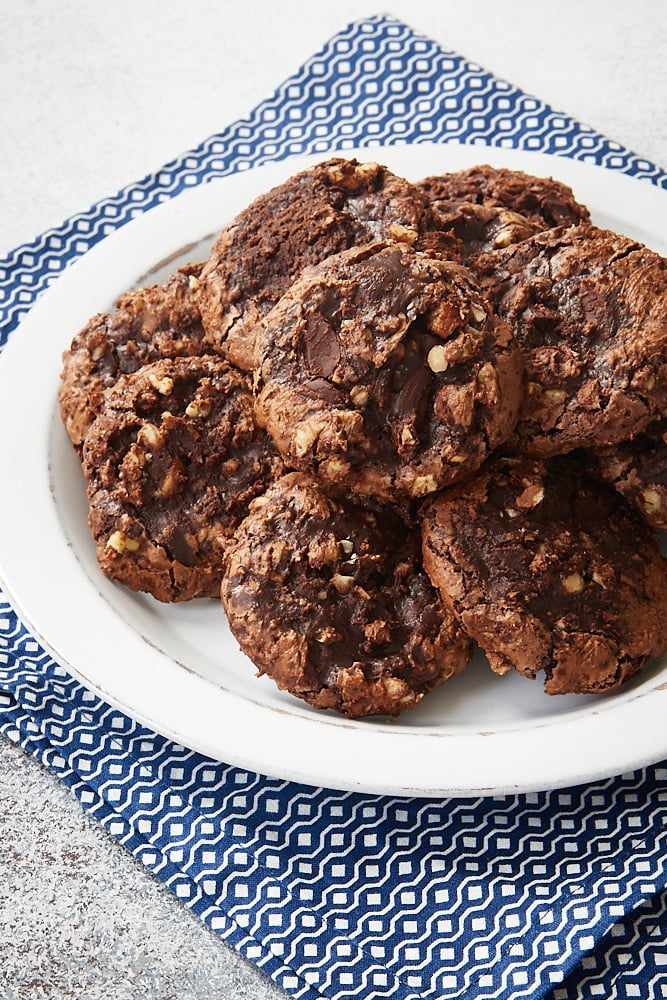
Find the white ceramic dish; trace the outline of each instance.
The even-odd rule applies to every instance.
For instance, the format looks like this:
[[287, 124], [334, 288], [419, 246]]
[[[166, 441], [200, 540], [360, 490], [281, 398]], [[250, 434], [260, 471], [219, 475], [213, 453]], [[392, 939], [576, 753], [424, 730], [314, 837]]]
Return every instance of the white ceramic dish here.
[[[11, 338], [0, 360], [0, 451], [4, 470], [12, 470], [0, 495], [0, 578], [17, 610], [57, 660], [104, 699], [153, 729], [207, 755], [257, 771], [317, 785], [400, 795], [485, 795], [559, 787], [626, 771], [667, 757], [667, 662], [655, 663], [625, 689], [604, 698], [547, 697], [540, 686], [513, 675], [495, 677], [481, 658], [469, 670], [431, 695], [417, 709], [394, 721], [355, 721], [315, 711], [256, 676], [253, 666], [239, 651], [215, 600], [167, 607], [112, 583], [100, 574], [87, 528], [84, 486], [79, 465], [59, 420], [56, 398], [62, 351], [92, 313], [109, 308], [116, 295], [146, 278], [175, 268], [180, 248], [196, 244], [188, 258], [204, 256], [207, 239], [255, 196], [307, 164], [324, 158], [323, 154], [252, 170], [193, 189], [142, 216], [110, 236], [71, 266], [40, 300]], [[482, 146], [422, 145], [344, 150], [344, 154], [380, 160], [410, 179], [485, 162], [557, 177], [570, 185], [591, 210], [594, 222], [638, 238], [663, 254], [667, 253], [667, 195], [646, 182], [566, 159]]]

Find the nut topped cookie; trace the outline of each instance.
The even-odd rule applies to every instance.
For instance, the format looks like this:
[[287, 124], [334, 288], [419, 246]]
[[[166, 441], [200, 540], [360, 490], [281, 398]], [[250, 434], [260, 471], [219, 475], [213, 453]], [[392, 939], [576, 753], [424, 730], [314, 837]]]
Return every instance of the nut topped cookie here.
[[188, 264], [181, 268], [162, 285], [154, 285], [125, 293], [118, 298], [111, 313], [97, 313], [73, 339], [69, 349], [64, 353], [59, 394], [60, 410], [65, 427], [74, 446], [80, 453], [85, 435], [101, 404], [102, 393], [122, 375], [133, 372], [144, 365], [165, 358], [197, 355], [201, 353], [204, 333], [194, 293], [203, 264]]
[[476, 257], [475, 274], [501, 316], [511, 325], [524, 357], [527, 388], [513, 439], [515, 450], [538, 457], [611, 444], [633, 436], [667, 410], [667, 263], [664, 258], [628, 237], [587, 225], [547, 230], [508, 248]]
[[267, 428], [288, 466], [310, 473], [327, 486], [394, 503], [422, 497], [478, 468], [489, 452], [507, 438], [516, 420], [521, 394], [521, 358], [506, 325], [495, 316], [469, 271], [459, 265], [434, 259], [403, 244], [377, 244], [341, 253], [306, 271], [266, 317], [257, 345], [256, 410], [260, 424]]
[[251, 390], [246, 376], [214, 356], [160, 360], [122, 377], [104, 393], [101, 411], [91, 426], [84, 443], [83, 466], [88, 485], [89, 521], [102, 571], [131, 589], [150, 593], [162, 602], [180, 601], [201, 596], [219, 596], [223, 548], [247, 512], [248, 505], [283, 470], [281, 461], [268, 436], [255, 425]]
[[212, 250], [201, 277], [200, 304], [209, 342], [242, 369], [250, 371], [254, 368], [254, 338], [258, 323], [307, 265], [313, 265], [342, 250], [380, 240], [416, 242], [423, 233], [431, 232], [431, 242], [438, 228], [425, 194], [378, 163], [333, 158], [301, 172], [257, 198], [222, 231]]
[[540, 228], [547, 227], [576, 225], [589, 220], [588, 208], [577, 201], [571, 188], [563, 183], [552, 178], [537, 177], [521, 171], [481, 164], [459, 171], [435, 175], [420, 181], [418, 185], [429, 197], [437, 209], [438, 202], [467, 201], [480, 205], [504, 208], [519, 214]]
[[667, 565], [659, 553], [656, 535], [614, 489], [589, 474], [573, 455], [550, 459], [502, 458], [490, 462], [466, 483], [443, 492], [423, 507], [423, 561], [429, 576], [466, 631], [484, 650], [492, 668], [500, 674], [512, 669], [531, 679], [544, 671], [546, 693], [602, 693], [616, 688], [639, 671], [649, 657], [660, 656], [667, 647]]
[[300, 473], [289, 473], [275, 482], [264, 495], [252, 503], [250, 513], [237, 530], [233, 544], [227, 549], [221, 594], [232, 632], [261, 674], [269, 675], [277, 685], [319, 709], [332, 708], [349, 716], [396, 715], [419, 704], [424, 695], [468, 665], [471, 644], [440, 600], [422, 568], [419, 533], [409, 531], [400, 519], [387, 512], [371, 512], [327, 497], [313, 480]]

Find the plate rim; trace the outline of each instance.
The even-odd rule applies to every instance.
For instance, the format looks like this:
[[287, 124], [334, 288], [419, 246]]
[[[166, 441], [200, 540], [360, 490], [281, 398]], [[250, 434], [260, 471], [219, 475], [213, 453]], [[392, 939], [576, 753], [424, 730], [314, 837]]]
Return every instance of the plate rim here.
[[[112, 706], [160, 734], [212, 758], [278, 778], [327, 787], [400, 796], [480, 796], [542, 791], [615, 775], [657, 762], [667, 755], [667, 740], [656, 741], [667, 706], [667, 673], [622, 698], [614, 695], [584, 714], [586, 719], [554, 716], [552, 721], [483, 733], [441, 732], [363, 726], [349, 720], [330, 720], [321, 714], [305, 716], [250, 702], [165, 657], [117, 615], [98, 591], [83, 602], [84, 611], [105, 601], [100, 627], [115, 627], [123, 649], [139, 648], [143, 655], [142, 668], [150, 680], [166, 676], [174, 694], [200, 709], [195, 727], [170, 724], [149, 708], [145, 690], [138, 705], [121, 692], [132, 683], [131, 668], [119, 667], [111, 687], [91, 665], [91, 644], [58, 622], [57, 615], [67, 615], [66, 595], [57, 590], [47, 617], [44, 608], [50, 594], [38, 562], [27, 560], [21, 539], [11, 532], [25, 502], [21, 489], [0, 491], [0, 578], [12, 606], [54, 660]], [[63, 535], [51, 480], [52, 435], [60, 420], [53, 404], [46, 423], [44, 395], [38, 395], [42, 423], [31, 429], [35, 438], [14, 431], [25, 388], [15, 370], [32, 375], [32, 386], [53, 401], [61, 364], [55, 362], [71, 338], [48, 340], [48, 319], [63, 310], [84, 322], [98, 309], [89, 307], [100, 298], [94, 280], [105, 265], [116, 264], [105, 285], [111, 298], [130, 287], [147, 268], [138, 271], [135, 263], [161, 247], [160, 259], [184, 244], [180, 232], [203, 226], [202, 237], [221, 226], [210, 226], [211, 204], [219, 193], [226, 201], [233, 186], [239, 200], [247, 190], [262, 191], [305, 166], [335, 155], [377, 158], [409, 176], [403, 165], [437, 152], [446, 158], [507, 165], [539, 174], [545, 169], [576, 189], [587, 174], [605, 197], [629, 191], [657, 227], [663, 214], [667, 223], [667, 193], [646, 180], [562, 156], [474, 143], [424, 143], [384, 146], [376, 143], [297, 156], [218, 178], [211, 178], [150, 209], [113, 232], [64, 269], [19, 324], [0, 355], [0, 440], [9, 468], [22, 468], [22, 487], [35, 490], [42, 504], [37, 535], [50, 553], [48, 541]], [[258, 723], [274, 738], [280, 754], [274, 768], [265, 750], [238, 745]], [[81, 570], [69, 539], [58, 539], [59, 570], [69, 579]], [[627, 748], [622, 740], [609, 740], [610, 728], [616, 734], [624, 715], [641, 744]], [[527, 729], [536, 734], [539, 762], [526, 762], [521, 745]], [[406, 763], [405, 739], [409, 739], [427, 767]], [[590, 761], [590, 744], [602, 741], [610, 757]], [[215, 712], [228, 707], [224, 739], [217, 735]], [[44, 365], [30, 370], [30, 348], [43, 347]], [[89, 285], [73, 307], [67, 303], [71, 291]], [[27, 471], [20, 449], [30, 443]], [[299, 751], [316, 739], [317, 753]], [[366, 773], [360, 773], [359, 758], [367, 762]], [[448, 757], [452, 750], [457, 754], [454, 767]], [[110, 668], [105, 658], [105, 680]]]

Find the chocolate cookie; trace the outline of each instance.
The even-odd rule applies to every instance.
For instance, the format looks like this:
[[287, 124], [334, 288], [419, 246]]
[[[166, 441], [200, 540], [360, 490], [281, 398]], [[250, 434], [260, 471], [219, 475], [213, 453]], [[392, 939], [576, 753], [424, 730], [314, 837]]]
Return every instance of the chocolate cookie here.
[[73, 445], [80, 452], [87, 431], [100, 407], [102, 394], [120, 375], [133, 372], [144, 365], [163, 358], [202, 354], [203, 328], [193, 292], [203, 264], [188, 264], [171, 276], [164, 285], [155, 285], [124, 293], [118, 298], [112, 312], [96, 314], [73, 339], [70, 348], [64, 353], [59, 399], [62, 418]]
[[375, 244], [341, 253], [304, 272], [266, 318], [257, 346], [256, 409], [259, 423], [267, 428], [288, 465], [309, 473], [333, 489], [343, 489], [391, 503], [424, 496], [476, 469], [492, 449], [506, 439], [514, 424], [520, 400], [521, 359], [505, 325], [492, 312], [469, 271], [461, 266], [431, 258], [403, 244]]
[[589, 475], [573, 456], [546, 460], [507, 458], [490, 462], [464, 485], [453, 487], [427, 503], [423, 512], [424, 567], [467, 633], [484, 649], [492, 668], [500, 674], [512, 669], [531, 679], [544, 670], [547, 694], [610, 692], [639, 671], [648, 658], [661, 655], [667, 646], [667, 565], [658, 552], [657, 536], [613, 488]]
[[147, 591], [160, 601], [181, 601], [197, 596], [218, 596], [224, 546], [247, 512], [249, 501], [258, 496], [282, 469], [282, 463], [267, 435], [258, 429], [254, 419], [251, 389], [246, 377], [219, 358], [205, 357], [161, 360], [122, 377], [104, 393], [102, 409], [90, 428], [84, 444], [84, 472], [88, 481], [89, 521], [102, 571], [135, 591]]
[[398, 714], [418, 704], [425, 694], [468, 665], [471, 644], [439, 599], [422, 568], [419, 536], [388, 512], [374, 513], [328, 498], [314, 481], [300, 473], [291, 473], [276, 481], [251, 507], [226, 555], [221, 593], [230, 626], [243, 651], [278, 685], [317, 708], [333, 708], [351, 717]]
[[436, 207], [439, 202], [468, 201], [479, 205], [501, 207], [524, 216], [527, 220], [541, 228], [545, 225], [549, 227], [575, 225], [589, 220], [589, 212], [586, 206], [577, 201], [570, 187], [550, 177], [544, 178], [505, 168], [495, 168], [489, 165], [478, 165], [467, 169], [426, 178], [417, 185], [426, 193]]
[[637, 507], [647, 521], [658, 529], [667, 530], [667, 418], [664, 417], [652, 423], [641, 433], [631, 440], [593, 451], [601, 476], [614, 486], [628, 500]]
[[510, 323], [523, 353], [528, 386], [515, 432], [515, 450], [541, 457], [566, 452], [576, 448], [609, 445], [633, 436], [667, 408], [667, 268], [665, 259], [628, 237], [587, 225], [548, 230], [504, 250], [476, 256], [475, 273], [501, 316]]
[[544, 229], [544, 225], [505, 208], [466, 202], [452, 202], [443, 200], [434, 203], [443, 230], [450, 232], [460, 240], [463, 250], [462, 261], [475, 269], [471, 262], [477, 254], [503, 248], [519, 242]]
[[209, 341], [242, 369], [250, 371], [254, 368], [254, 340], [257, 324], [304, 269], [341, 250], [379, 240], [415, 242], [422, 233], [438, 229], [426, 195], [379, 163], [333, 158], [299, 173], [256, 199], [223, 231], [216, 242], [201, 277], [201, 310]]

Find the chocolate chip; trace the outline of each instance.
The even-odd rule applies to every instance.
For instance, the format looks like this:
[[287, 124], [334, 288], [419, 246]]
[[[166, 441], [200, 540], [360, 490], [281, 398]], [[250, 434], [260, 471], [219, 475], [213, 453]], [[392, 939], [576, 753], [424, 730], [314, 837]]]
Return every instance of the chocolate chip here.
[[308, 316], [303, 332], [303, 350], [305, 357], [306, 369], [309, 375], [327, 378], [333, 374], [340, 360], [340, 344], [335, 330], [320, 313], [314, 312]]
[[196, 563], [196, 554], [188, 542], [182, 530], [176, 525], [172, 525], [166, 530], [164, 539], [172, 557], [174, 559], [186, 566], [194, 566]]
[[401, 426], [408, 424], [414, 426], [423, 419], [429, 402], [429, 395], [428, 390], [432, 380], [432, 373], [426, 365], [422, 365], [411, 373], [398, 392], [395, 397], [390, 410], [391, 420]]
[[304, 389], [306, 393], [329, 404], [342, 404], [345, 399], [345, 394], [330, 382], [323, 378], [314, 378], [307, 381], [304, 385]]

